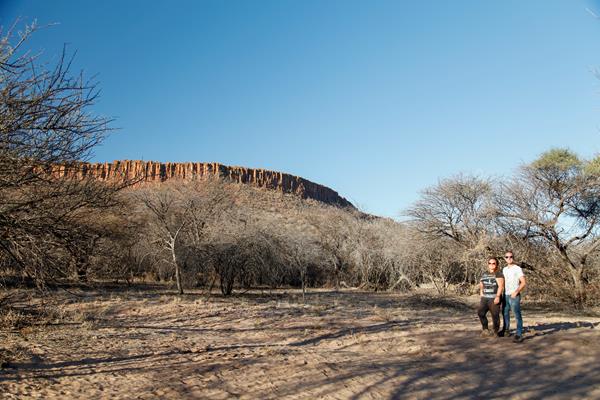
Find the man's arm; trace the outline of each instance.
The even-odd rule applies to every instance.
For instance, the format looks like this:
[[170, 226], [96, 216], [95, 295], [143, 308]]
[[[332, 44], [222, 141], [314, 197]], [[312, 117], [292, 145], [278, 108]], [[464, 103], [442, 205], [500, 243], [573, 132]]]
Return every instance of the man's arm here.
[[515, 292], [510, 296], [514, 298], [515, 298], [523, 289], [526, 285], [526, 281], [525, 276], [521, 276], [519, 279], [519, 286]]
[[480, 280], [479, 287], [480, 291], [480, 295], [482, 298], [483, 294], [483, 284]]

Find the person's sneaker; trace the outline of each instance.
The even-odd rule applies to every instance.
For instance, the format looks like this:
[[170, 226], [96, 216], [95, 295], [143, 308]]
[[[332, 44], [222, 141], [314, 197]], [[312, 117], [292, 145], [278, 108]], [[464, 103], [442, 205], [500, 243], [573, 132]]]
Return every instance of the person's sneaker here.
[[522, 336], [518, 335], [515, 335], [513, 339], [513, 342], [517, 343], [521, 343], [523, 340]]
[[502, 330], [500, 331], [498, 331], [497, 334], [498, 337], [503, 337], [505, 336], [505, 332]]

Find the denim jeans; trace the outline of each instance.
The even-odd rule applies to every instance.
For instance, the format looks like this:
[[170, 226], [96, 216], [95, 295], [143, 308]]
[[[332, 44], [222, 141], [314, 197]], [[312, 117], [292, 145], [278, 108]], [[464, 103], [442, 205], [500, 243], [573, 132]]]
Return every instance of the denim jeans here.
[[520, 301], [522, 296], [518, 295], [514, 298], [509, 295], [505, 295], [505, 303], [503, 313], [504, 332], [509, 333], [510, 323], [510, 313], [511, 309], [514, 312], [517, 325], [516, 336], [522, 336], [523, 323], [522, 319]]

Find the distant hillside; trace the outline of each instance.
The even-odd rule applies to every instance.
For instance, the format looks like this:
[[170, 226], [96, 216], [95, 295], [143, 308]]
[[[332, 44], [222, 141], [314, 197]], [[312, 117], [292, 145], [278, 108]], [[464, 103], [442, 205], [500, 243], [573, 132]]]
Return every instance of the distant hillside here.
[[77, 168], [68, 168], [60, 167], [54, 170], [54, 175], [58, 177], [92, 177], [100, 180], [113, 181], [128, 179], [137, 179], [142, 183], [161, 182], [172, 179], [189, 180], [209, 176], [218, 176], [223, 179], [287, 193], [295, 194], [303, 198], [310, 198], [331, 205], [354, 208], [352, 204], [332, 189], [297, 176], [270, 170], [230, 166], [217, 163], [190, 162], [182, 163], [164, 163], [151, 161], [131, 160], [123, 160], [110, 163], [83, 163]]

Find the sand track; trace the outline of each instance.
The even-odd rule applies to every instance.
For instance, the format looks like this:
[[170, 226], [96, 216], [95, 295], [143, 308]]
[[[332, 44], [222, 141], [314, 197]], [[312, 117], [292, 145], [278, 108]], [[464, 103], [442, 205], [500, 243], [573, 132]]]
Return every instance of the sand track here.
[[214, 295], [209, 300], [197, 293], [179, 297], [156, 293], [114, 292], [86, 292], [82, 298], [64, 300], [62, 308], [65, 317], [56, 324], [1, 334], [4, 343], [26, 349], [29, 357], [0, 372], [0, 393], [2, 398], [140, 398], [244, 398], [343, 399], [424, 398], [458, 399], [465, 398], [600, 398], [600, 318], [546, 311], [524, 303], [525, 341], [517, 345], [507, 338], [480, 338], [475, 308], [476, 299], [437, 299], [423, 295], [382, 294], [347, 291], [338, 293], [325, 291], [311, 292], [303, 305], [298, 292], [250, 293], [226, 299]]

